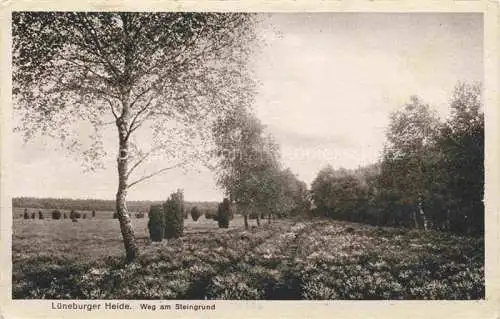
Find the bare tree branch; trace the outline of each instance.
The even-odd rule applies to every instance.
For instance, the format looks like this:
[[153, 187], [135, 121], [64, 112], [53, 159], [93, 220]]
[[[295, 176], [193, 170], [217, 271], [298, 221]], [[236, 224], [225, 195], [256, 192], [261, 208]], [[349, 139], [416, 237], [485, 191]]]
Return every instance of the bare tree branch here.
[[154, 147], [143, 155], [129, 170], [127, 173], [127, 178], [130, 177], [131, 173], [145, 160], [153, 153], [157, 150], [163, 148], [165, 143], [164, 143]]
[[109, 98], [104, 98], [105, 102], [106, 100], [110, 106], [111, 111], [115, 119], [118, 119], [118, 116], [111, 101], [112, 100], [107, 99]]
[[167, 167], [163, 168], [152, 173], [148, 175], [142, 177], [136, 180], [128, 185], [127, 188], [131, 188], [133, 186], [137, 184], [153, 177], [164, 172], [181, 166], [185, 164], [187, 162], [185, 161], [184, 161], [177, 164]]
[[153, 100], [154, 98], [155, 97], [151, 97], [147, 104], [145, 105], [137, 112], [132, 120], [127, 132], [126, 138], [128, 141], [128, 139], [133, 131], [134, 132], [137, 128], [139, 128], [142, 123], [142, 121], [137, 122], [138, 119], [141, 114], [142, 114], [149, 109], [148, 108]]

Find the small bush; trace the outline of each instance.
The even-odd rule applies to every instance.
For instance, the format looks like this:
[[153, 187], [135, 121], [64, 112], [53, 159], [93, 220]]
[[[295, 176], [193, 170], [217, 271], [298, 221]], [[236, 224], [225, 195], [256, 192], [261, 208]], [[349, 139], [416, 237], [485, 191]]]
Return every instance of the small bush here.
[[51, 216], [52, 214], [52, 219], [53, 219], [57, 220], [61, 218], [61, 212], [58, 210], [53, 210]]
[[24, 219], [29, 219], [30, 217], [28, 213], [28, 211], [26, 208], [24, 211], [23, 217], [24, 215]]
[[64, 220], [65, 219], [67, 219], [67, 214], [65, 212], [63, 215]]
[[346, 233], [354, 233], [355, 231], [356, 230], [352, 227], [347, 227], [345, 230]]
[[92, 210], [92, 218], [95, 218], [96, 216], [96, 211], [94, 210]]
[[44, 215], [43, 215], [42, 211], [38, 211], [39, 220], [40, 219], [44, 219]]
[[219, 228], [228, 228], [229, 226], [230, 217], [231, 213], [230, 203], [228, 199], [224, 198], [223, 202], [219, 204], [217, 212], [217, 220]]
[[164, 227], [165, 225], [163, 207], [160, 205], [154, 205], [150, 207], [148, 224], [148, 228], [151, 241], [156, 241], [158, 242], [162, 240], [164, 236]]
[[258, 216], [259, 218], [259, 214], [256, 212], [251, 212], [248, 216], [249, 219], [257, 219]]
[[36, 218], [36, 214], [33, 212], [31, 215], [31, 219], [35, 219]]
[[177, 238], [181, 237], [183, 233], [184, 221], [184, 205], [183, 194], [181, 190], [177, 190], [177, 192], [171, 194], [169, 199], [163, 204], [163, 208], [165, 217], [164, 238]]
[[72, 222], [78, 222], [78, 219], [74, 218], [72, 218]]
[[74, 211], [76, 210], [71, 210], [69, 218], [70, 217], [72, 219], [76, 219], [81, 218], [81, 213]]
[[82, 216], [83, 219], [86, 219], [86, 215], [85, 212]]
[[135, 213], [135, 217], [138, 218], [144, 218], [145, 216], [146, 215], [142, 212], [138, 212], [140, 213]]
[[213, 211], [209, 209], [207, 209], [204, 214], [206, 219], [211, 219], [215, 220], [217, 219], [217, 215], [216, 211]]
[[118, 213], [117, 212], [113, 212], [112, 218], [114, 219], [118, 219]]
[[197, 208], [199, 207], [194, 206], [191, 210], [191, 212], [190, 213], [193, 220], [193, 221], [197, 221], [201, 215], [201, 213], [199, 209]]

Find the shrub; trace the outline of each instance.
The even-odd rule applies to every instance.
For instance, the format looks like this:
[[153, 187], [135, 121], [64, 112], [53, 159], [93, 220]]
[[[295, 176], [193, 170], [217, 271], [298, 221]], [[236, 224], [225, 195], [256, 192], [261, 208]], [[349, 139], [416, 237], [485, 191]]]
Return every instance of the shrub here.
[[83, 219], [86, 219], [86, 215], [85, 212], [82, 216]]
[[161, 241], [164, 236], [164, 227], [165, 225], [163, 207], [160, 205], [154, 205], [150, 207], [148, 224], [148, 228], [151, 241]]
[[92, 210], [92, 218], [95, 218], [96, 216], [96, 211], [94, 210]]
[[61, 218], [61, 212], [58, 210], [53, 210], [52, 213], [52, 219], [56, 219], [57, 220]]
[[195, 206], [191, 209], [191, 213], [190, 213], [193, 220], [193, 221], [197, 221], [201, 215], [201, 213], [199, 209], [197, 209], [199, 208]]
[[260, 215], [256, 212], [251, 212], [248, 216], [249, 219], [258, 219], [256, 218]]
[[35, 213], [33, 212], [31, 215], [31, 219], [35, 219], [36, 217]]
[[24, 215], [24, 219], [29, 219], [30, 217], [28, 213], [28, 211], [26, 208], [24, 211], [23, 217]]
[[135, 217], [138, 218], [144, 218], [145, 216], [146, 215], [142, 212], [138, 212], [140, 213], [135, 213]]
[[217, 220], [219, 228], [228, 228], [231, 213], [230, 204], [229, 200], [226, 198], [224, 198], [223, 202], [219, 204], [217, 212]]
[[118, 213], [117, 212], [113, 212], [112, 218], [114, 219], [118, 219]]
[[184, 207], [183, 194], [181, 190], [177, 190], [177, 192], [171, 194], [169, 199], [163, 204], [163, 208], [165, 217], [164, 238], [177, 238], [181, 237], [183, 233], [184, 221]]
[[65, 212], [63, 215], [64, 220], [65, 219], [67, 219], [67, 214]]
[[78, 220], [76, 218], [72, 218], [72, 222], [78, 222]]
[[205, 212], [205, 218], [208, 219], [212, 219], [216, 220], [217, 218], [217, 213], [209, 209], [208, 208]]
[[81, 218], [81, 213], [74, 211], [76, 210], [71, 210], [69, 218], [70, 217], [72, 219], [76, 219]]
[[40, 219], [44, 219], [44, 217], [42, 211], [38, 211], [39, 220]]

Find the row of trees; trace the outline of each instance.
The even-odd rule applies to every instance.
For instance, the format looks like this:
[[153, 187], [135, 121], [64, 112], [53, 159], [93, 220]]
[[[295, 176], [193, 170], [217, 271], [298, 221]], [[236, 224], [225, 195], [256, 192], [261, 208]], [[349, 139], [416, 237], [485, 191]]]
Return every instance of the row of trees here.
[[481, 110], [481, 88], [479, 84], [457, 84], [451, 99], [451, 116], [445, 121], [440, 121], [430, 107], [417, 97], [413, 97], [402, 109], [392, 114], [387, 135], [387, 141], [381, 162], [377, 164], [355, 170], [334, 170], [331, 166], [322, 169], [312, 184], [311, 192], [316, 214], [341, 219], [384, 225], [412, 227], [425, 230], [432, 229], [451, 231], [457, 233], [484, 233], [484, 207], [483, 203], [484, 183], [484, 116]]
[[214, 127], [215, 144], [214, 155], [216, 159], [215, 167], [218, 173], [217, 180], [218, 184], [225, 192], [230, 202], [234, 203], [237, 211], [244, 216], [245, 227], [248, 228], [248, 218], [252, 215], [256, 216], [257, 224], [260, 224], [260, 219], [266, 215], [270, 223], [272, 217], [281, 217], [297, 215], [301, 213], [309, 211], [310, 207], [309, 195], [306, 184], [298, 179], [289, 169], [284, 169], [280, 161], [280, 149], [271, 136], [265, 132], [265, 128], [255, 116], [244, 108], [240, 108], [234, 112], [220, 119]]
[[[80, 213], [74, 210], [71, 210], [69, 214], [69, 218], [72, 219], [76, 219], [81, 218], [86, 219], [88, 214], [84, 213]], [[51, 218], [56, 220], [61, 219], [62, 216], [64, 219], [68, 218], [65, 212], [61, 214], [61, 211], [56, 209], [51, 212]], [[26, 208], [25, 207], [23, 214], [20, 215], [25, 219], [35, 219], [36, 214], [33, 211], [30, 216], [28, 209]], [[44, 219], [44, 215], [42, 211], [40, 209], [38, 212], [38, 218], [40, 219]], [[96, 214], [95, 210], [91, 212], [91, 218], [95, 218]]]
[[[12, 198], [12, 207], [17, 208], [46, 209], [58, 209], [82, 211], [115, 211], [116, 202], [113, 200], [87, 199], [50, 198], [18, 197]], [[147, 212], [152, 205], [162, 204], [162, 201], [138, 200], [140, 201], [127, 201], [127, 207], [130, 212]], [[185, 201], [186, 209], [190, 209], [195, 206], [202, 210], [205, 209], [217, 210], [217, 202], [195, 202]]]

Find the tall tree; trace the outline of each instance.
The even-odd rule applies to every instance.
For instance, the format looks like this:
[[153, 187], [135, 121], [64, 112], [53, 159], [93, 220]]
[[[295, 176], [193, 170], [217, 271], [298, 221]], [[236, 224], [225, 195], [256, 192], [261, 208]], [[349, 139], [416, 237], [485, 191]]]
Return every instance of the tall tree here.
[[[138, 251], [126, 203], [127, 190], [138, 184], [170, 169], [185, 165], [205, 151], [206, 140], [209, 136], [211, 123], [222, 114], [252, 99], [254, 87], [246, 66], [255, 44], [255, 15], [235, 13], [204, 13], [48, 12], [14, 12], [13, 17], [13, 92], [16, 110], [20, 123], [19, 128], [28, 139], [38, 134], [47, 134], [58, 138], [64, 146], [82, 155], [91, 168], [97, 168], [107, 151], [103, 145], [103, 129], [110, 124], [116, 127], [118, 187], [116, 195], [116, 208], [124, 241], [127, 260], [135, 260]], [[137, 174], [138, 167], [159, 154], [166, 156], [172, 163], [153, 171]], [[78, 136], [78, 127], [84, 121], [92, 127], [91, 144], [82, 143]], [[147, 133], [142, 139], [136, 132], [143, 128]]]
[[441, 155], [439, 163], [440, 174], [443, 178], [441, 193], [447, 210], [451, 216], [446, 216], [452, 230], [460, 232], [469, 231], [480, 233], [484, 232], [484, 207], [483, 203], [484, 189], [484, 116], [482, 112], [481, 89], [480, 84], [471, 84], [459, 83], [455, 88], [451, 100], [451, 118], [443, 125], [437, 140], [437, 145]]
[[[425, 175], [429, 165], [427, 162], [426, 151], [432, 144], [439, 127], [439, 120], [427, 104], [423, 103], [418, 97], [412, 96], [404, 108], [391, 114], [389, 129], [387, 133], [387, 143], [384, 152], [384, 162], [382, 166], [382, 175], [387, 178], [389, 173], [392, 183], [392, 187], [399, 191], [401, 203], [412, 207], [411, 211], [417, 229], [422, 223], [424, 229], [427, 229], [427, 219], [423, 205], [424, 200], [429, 196], [429, 188], [426, 182]], [[422, 221], [420, 224], [419, 217]]]
[[214, 151], [217, 158], [216, 168], [218, 173], [217, 180], [218, 185], [225, 190], [228, 197], [233, 201], [244, 216], [246, 228], [248, 225], [248, 214], [257, 213], [257, 220], [259, 224], [260, 213], [264, 210], [269, 210], [270, 204], [277, 189], [274, 183], [280, 168], [278, 147], [270, 137], [264, 133], [264, 127], [257, 118], [246, 109], [241, 108], [229, 116], [221, 119], [215, 127], [214, 132], [216, 142]]

